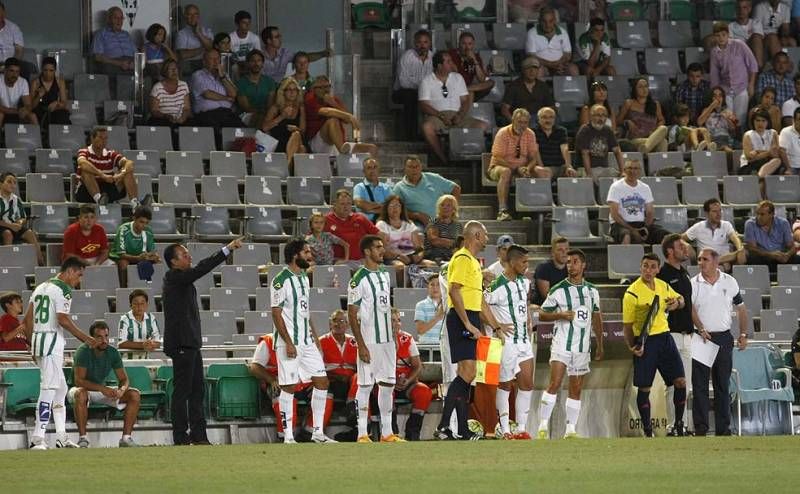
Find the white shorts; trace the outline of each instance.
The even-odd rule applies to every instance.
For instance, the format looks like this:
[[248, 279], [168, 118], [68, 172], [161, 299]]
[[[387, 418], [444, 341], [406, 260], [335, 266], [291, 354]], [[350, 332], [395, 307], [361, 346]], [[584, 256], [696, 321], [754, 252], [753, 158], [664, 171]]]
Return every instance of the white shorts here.
[[550, 363], [556, 361], [565, 364], [567, 368], [567, 376], [579, 376], [587, 374], [590, 370], [590, 365], [591, 356], [589, 352], [566, 352], [555, 350], [551, 347]]
[[514, 343], [507, 339], [503, 347], [501, 361], [500, 374], [499, 378], [500, 382], [508, 382], [514, 380], [516, 376], [520, 371], [520, 363], [534, 358], [531, 342], [523, 343], [522, 342]]
[[357, 361], [358, 386], [371, 386], [377, 383], [396, 384], [396, 344], [393, 342], [370, 344], [366, 345], [370, 355], [370, 363], [365, 363], [359, 358]]
[[55, 390], [60, 389], [67, 390], [67, 384], [63, 369], [63, 365], [64, 359], [63, 355], [57, 355], [53, 354], [45, 357], [36, 357], [35, 360], [40, 370], [40, 390], [50, 389]]
[[[110, 407], [114, 407], [120, 410], [124, 410], [127, 404], [116, 399], [107, 397], [98, 391], [88, 391], [89, 404], [102, 404]], [[73, 387], [69, 389], [67, 396], [70, 403], [74, 404], [75, 402], [77, 391], [81, 388], [77, 387]]]
[[295, 358], [288, 358], [286, 354], [286, 348], [283, 344], [276, 348], [276, 352], [278, 364], [278, 382], [279, 386], [284, 386], [301, 383], [305, 383], [310, 381], [312, 377], [326, 377], [325, 366], [321, 355], [316, 345], [310, 345], [295, 345], [297, 353]]
[[452, 383], [458, 374], [458, 364], [453, 363], [450, 358], [450, 342], [447, 336], [447, 328], [443, 323], [442, 328], [442, 336], [439, 340], [439, 350], [442, 355], [442, 384]]
[[317, 133], [312, 139], [309, 143], [310, 148], [312, 153], [317, 154], [325, 154], [337, 156], [339, 153], [337, 149], [334, 145], [328, 143], [323, 139], [321, 131]]

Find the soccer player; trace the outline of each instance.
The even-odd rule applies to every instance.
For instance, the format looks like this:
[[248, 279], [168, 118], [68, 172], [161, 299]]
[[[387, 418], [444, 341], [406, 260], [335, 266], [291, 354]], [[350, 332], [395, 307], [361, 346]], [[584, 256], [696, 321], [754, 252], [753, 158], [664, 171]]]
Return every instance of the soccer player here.
[[275, 338], [278, 367], [278, 383], [281, 389], [279, 400], [284, 432], [284, 443], [291, 444], [296, 443], [293, 433], [294, 418], [293, 409], [294, 395], [297, 384], [310, 379], [314, 386], [311, 401], [314, 428], [311, 438], [312, 443], [332, 443], [337, 442], [323, 434], [323, 420], [329, 384], [320, 350], [318, 337], [310, 319], [309, 304], [309, 283], [306, 272], [313, 257], [310, 247], [303, 239], [297, 238], [287, 243], [284, 250], [285, 261], [287, 265], [273, 280], [270, 291], [272, 316], [276, 334]]
[[75, 257], [70, 257], [63, 262], [57, 276], [41, 284], [33, 291], [24, 321], [26, 333], [31, 344], [31, 349], [34, 360], [41, 370], [40, 392], [36, 407], [36, 423], [32, 434], [30, 448], [36, 450], [44, 450], [48, 449], [44, 439], [45, 433], [52, 414], [56, 429], [57, 440], [55, 444], [56, 448], [75, 448], [79, 446], [67, 439], [65, 398], [68, 390], [66, 380], [62, 369], [64, 360], [65, 330], [92, 348], [96, 346], [95, 339], [81, 331], [70, 318], [71, 290], [79, 285], [86, 265], [84, 261]]
[[602, 360], [604, 351], [603, 336], [603, 325], [599, 302], [600, 298], [598, 290], [584, 279], [586, 264], [585, 254], [579, 249], [568, 250], [566, 265], [568, 277], [552, 287], [540, 310], [540, 321], [545, 322], [554, 321], [554, 333], [551, 345], [550, 370], [550, 380], [547, 390], [543, 392], [539, 409], [540, 423], [537, 436], [541, 439], [549, 439], [549, 421], [566, 371], [569, 383], [568, 397], [566, 401], [566, 427], [565, 438], [577, 437], [576, 426], [580, 413], [581, 406], [580, 397], [584, 375], [589, 372], [590, 352], [591, 343], [590, 331], [594, 331], [597, 342], [595, 360]]
[[382, 239], [376, 235], [366, 235], [361, 240], [359, 246], [364, 258], [364, 265], [356, 271], [351, 280], [348, 293], [348, 317], [358, 348], [357, 374], [358, 386], [356, 401], [358, 416], [358, 437], [357, 442], [364, 443], [372, 442], [367, 433], [369, 401], [371, 391], [375, 384], [379, 384], [378, 393], [378, 405], [381, 421], [381, 442], [406, 442], [392, 431], [393, 393], [396, 382], [396, 351], [395, 338], [391, 324], [391, 298], [390, 275], [382, 266], [385, 250]]
[[[528, 310], [528, 300], [531, 284], [524, 275], [528, 268], [528, 251], [522, 246], [513, 244], [506, 248], [504, 270], [492, 283], [485, 294], [485, 299], [498, 322], [511, 325], [510, 334], [498, 334], [504, 340], [500, 371], [500, 379], [495, 399], [500, 426], [505, 439], [532, 439], [526, 431], [533, 387], [533, 374], [534, 356], [530, 337], [531, 323]], [[512, 386], [515, 379], [518, 387], [515, 403], [516, 420], [518, 431], [512, 435], [509, 420], [509, 400]]]
[[126, 355], [131, 359], [148, 359], [148, 353], [161, 347], [161, 338], [157, 320], [152, 313], [147, 312], [149, 297], [146, 291], [139, 289], [134, 289], [129, 295], [129, 304], [132, 309], [121, 317], [118, 326], [119, 350], [135, 350]]
[[419, 376], [423, 367], [416, 342], [411, 334], [401, 330], [401, 322], [399, 310], [394, 308], [391, 311], [391, 322], [393, 331], [396, 336], [396, 374], [397, 382], [395, 386], [395, 397], [405, 398], [412, 403], [412, 409], [405, 426], [405, 439], [411, 441], [419, 441], [423, 420], [432, 399], [432, 392], [429, 386], [418, 381]]
[[[674, 340], [670, 335], [666, 312], [681, 309], [685, 304], [683, 297], [673, 290], [671, 286], [656, 277], [660, 268], [660, 260], [656, 254], [644, 254], [640, 267], [641, 276], [629, 286], [623, 297], [623, 332], [626, 344], [633, 355], [633, 385], [638, 388], [636, 400], [645, 436], [653, 438], [649, 393], [657, 369], [667, 386], [674, 385], [673, 401], [676, 417], [683, 416], [686, 399], [686, 380], [681, 357]], [[644, 323], [655, 296], [659, 296], [659, 308], [653, 315], [646, 342], [642, 343], [641, 336]]]

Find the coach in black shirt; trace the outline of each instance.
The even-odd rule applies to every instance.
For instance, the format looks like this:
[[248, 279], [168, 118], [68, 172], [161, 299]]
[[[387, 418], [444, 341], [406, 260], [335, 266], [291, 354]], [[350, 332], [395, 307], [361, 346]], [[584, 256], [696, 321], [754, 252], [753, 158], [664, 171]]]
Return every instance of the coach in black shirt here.
[[567, 278], [568, 275], [566, 267], [567, 253], [569, 250], [569, 240], [563, 237], [557, 236], [551, 240], [551, 259], [537, 265], [534, 274], [534, 279], [535, 287], [531, 292], [532, 298], [531, 303], [537, 305], [541, 305], [546, 299], [551, 287]]
[[[680, 234], [671, 234], [664, 237], [661, 246], [665, 260], [657, 277], [667, 283], [679, 294], [684, 298], [685, 304], [683, 308], [668, 312], [668, 321], [670, 332], [680, 353], [686, 375], [687, 382], [691, 382], [691, 370], [692, 366], [691, 349], [691, 337], [694, 328], [691, 315], [692, 311], [691, 299], [692, 295], [692, 289], [689, 275], [682, 263], [689, 259], [689, 251], [688, 244], [682, 240]], [[685, 429], [683, 423], [683, 411], [685, 407], [685, 392], [681, 394], [683, 398], [674, 396], [674, 388], [670, 386], [666, 389], [668, 395], [673, 394], [672, 399], [674, 406], [673, 410], [667, 407], [667, 412], [672, 429], [670, 435], [685, 435]]]
[[164, 260], [169, 269], [164, 276], [162, 299], [165, 322], [164, 333], [164, 352], [173, 360], [173, 388], [171, 408], [174, 445], [201, 444], [209, 444], [206, 432], [206, 425], [203, 404], [205, 389], [203, 370], [201, 328], [196, 290], [194, 282], [208, 273], [215, 267], [225, 261], [232, 251], [241, 247], [241, 239], [236, 239], [215, 254], [199, 262], [197, 266], [192, 267], [192, 259], [186, 247], [180, 244], [171, 244], [164, 250]]

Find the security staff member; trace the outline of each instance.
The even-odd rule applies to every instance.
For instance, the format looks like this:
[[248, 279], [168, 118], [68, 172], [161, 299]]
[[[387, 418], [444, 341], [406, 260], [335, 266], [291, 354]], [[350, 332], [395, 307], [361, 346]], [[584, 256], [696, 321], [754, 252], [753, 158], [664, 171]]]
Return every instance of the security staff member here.
[[700, 272], [691, 279], [693, 308], [692, 315], [695, 327], [704, 339], [720, 346], [711, 369], [696, 360], [692, 361], [693, 409], [693, 416], [695, 435], [705, 436], [708, 430], [709, 396], [708, 380], [710, 373], [714, 387], [715, 405], [714, 411], [716, 436], [730, 435], [730, 406], [729, 383], [732, 367], [732, 354], [734, 342], [731, 332], [732, 310], [735, 306], [739, 322], [739, 330], [738, 341], [740, 350], [747, 347], [747, 312], [740, 293], [737, 281], [731, 276], [719, 270], [719, 254], [712, 249], [706, 248], [701, 251], [698, 257]]

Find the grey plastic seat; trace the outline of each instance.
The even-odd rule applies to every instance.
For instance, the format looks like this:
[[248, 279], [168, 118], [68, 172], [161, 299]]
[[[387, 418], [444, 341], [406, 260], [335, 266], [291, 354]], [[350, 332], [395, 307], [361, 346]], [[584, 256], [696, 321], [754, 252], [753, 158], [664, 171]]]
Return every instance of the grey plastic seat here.
[[31, 206], [31, 216], [38, 217], [34, 222], [34, 228], [39, 236], [54, 236], [62, 239], [65, 229], [70, 225], [70, 218], [67, 204], [49, 204], [45, 205], [41, 204], [35, 204]]
[[[335, 195], [338, 190], [343, 189], [348, 190], [352, 194], [354, 188], [356, 184], [360, 182], [357, 178], [351, 177], [343, 177], [335, 176], [331, 178], [329, 190], [330, 192], [329, 197], [329, 201], [332, 205], [335, 201]], [[387, 184], [390, 188], [393, 186]]]
[[70, 112], [70, 119], [71, 123], [85, 130], [89, 130], [97, 124], [97, 115], [94, 100], [80, 100], [76, 99], [68, 101], [67, 105]]
[[334, 288], [315, 288], [311, 287], [309, 298], [310, 309], [314, 311], [327, 311], [328, 313], [341, 308], [340, 297], [340, 289]]
[[611, 186], [617, 179], [610, 177], [599, 177], [598, 182], [598, 202], [604, 206], [607, 206], [608, 193]]
[[284, 231], [281, 210], [274, 207], [262, 207], [248, 206], [245, 213], [247, 218], [246, 227], [246, 233], [251, 236], [256, 240], [280, 241], [288, 238]]
[[363, 162], [370, 155], [362, 153], [356, 154], [339, 154], [336, 158], [336, 175], [346, 177], [363, 177]]
[[107, 100], [103, 102], [103, 121], [107, 124], [119, 124], [118, 118], [121, 121], [121, 116], [125, 115], [125, 127], [129, 128], [133, 128], [134, 118], [133, 100], [118, 100]]
[[795, 287], [800, 286], [800, 265], [790, 264], [779, 264], [777, 267], [777, 278], [778, 286], [793, 286]]
[[495, 23], [492, 28], [493, 34], [493, 46], [498, 49], [517, 50], [524, 50], [527, 37], [527, 31], [525, 23]]
[[270, 311], [265, 311], [257, 310], [255, 311], [246, 311], [244, 315], [244, 329], [246, 335], [263, 335], [269, 333], [273, 330], [273, 321]]
[[797, 309], [773, 309], [761, 311], [761, 331], [756, 336], [758, 340], [767, 340], [790, 341], [797, 330]]
[[220, 175], [233, 176], [239, 179], [243, 179], [247, 174], [247, 169], [245, 153], [241, 152], [225, 151], [210, 151], [210, 175]]
[[654, 204], [658, 206], [672, 206], [680, 204], [678, 197], [677, 179], [673, 177], [643, 177], [642, 181], [650, 187], [654, 200]]
[[[637, 160], [644, 165], [644, 158], [643, 153], [639, 152], [623, 152], [622, 155], [624, 161], [633, 160]], [[617, 162], [616, 156], [613, 152], [609, 152], [608, 159], [609, 167], [618, 169], [618, 170], [622, 168]]]
[[85, 73], [85, 62], [83, 57], [79, 48], [71, 49], [58, 48], [56, 49], [51, 48], [45, 50], [45, 54], [57, 58], [57, 68], [60, 76], [69, 81], [73, 80], [77, 74]]
[[646, 48], [651, 46], [651, 36], [648, 21], [617, 21], [616, 26], [617, 43], [620, 47], [628, 49], [635, 48]]
[[[593, 80], [603, 82], [608, 89], [608, 101], [613, 108], [619, 108], [629, 96], [630, 92], [630, 84], [627, 76], [623, 75], [615, 76], [596, 76]], [[631, 51], [630, 56], [633, 56], [633, 64], [636, 68], [635, 57], [635, 53]], [[623, 74], [620, 70], [620, 68], [615, 66], [618, 73]], [[629, 59], [626, 63], [631, 63]], [[638, 73], [638, 69], [633, 73]], [[612, 50], [614, 52], [618, 50]], [[626, 50], [620, 50], [624, 52]]]
[[[42, 283], [58, 275], [60, 268], [59, 266], [35, 266], [34, 271], [34, 286], [37, 286]], [[12, 268], [15, 269], [22, 269], [20, 268]]]
[[257, 265], [221, 265], [221, 287], [242, 288], [250, 290], [250, 293], [254, 293], [255, 289], [260, 287], [259, 274]]
[[73, 90], [74, 96], [76, 100], [98, 103], [111, 99], [109, 80], [108, 76], [104, 74], [74, 74]]
[[579, 118], [579, 107], [574, 103], [567, 102], [563, 103], [556, 101], [554, 105], [556, 111], [558, 124], [559, 124], [568, 128], [573, 128], [578, 126]]
[[320, 206], [325, 205], [325, 200], [322, 179], [318, 177], [287, 177], [287, 203], [291, 205], [299, 205]]
[[136, 143], [138, 149], [157, 150], [162, 158], [167, 151], [173, 151], [172, 135], [170, 127], [162, 126], [136, 126]]
[[299, 153], [294, 155], [294, 176], [299, 177], [318, 177], [328, 181], [332, 175], [329, 156], [325, 154], [309, 154]]
[[240, 204], [237, 178], [232, 176], [201, 176], [201, 202], [205, 204], [216, 205], [236, 205]]
[[[161, 262], [162, 263], [153, 264], [154, 272], [150, 282], [139, 278], [137, 267], [136, 265], [129, 265], [127, 268], [127, 281], [129, 289], [136, 288], [146, 288], [152, 290], [152, 294], [161, 294], [163, 283], [163, 278], [166, 271], [165, 263]], [[158, 250], [161, 256], [163, 252]]]
[[576, 105], [584, 105], [588, 99], [588, 92], [586, 76], [553, 76], [553, 95], [555, 100], [561, 103], [573, 103]]
[[693, 63], [697, 63], [704, 64], [708, 61], [709, 57], [708, 53], [704, 47], [686, 47], [684, 51], [685, 55], [685, 66], [687, 67]]
[[247, 176], [245, 179], [245, 194], [244, 192], [245, 203], [257, 205], [282, 205], [283, 201], [281, 193], [281, 180], [279, 177], [263, 176]]
[[505, 92], [505, 83], [503, 77], [498, 75], [488, 77], [494, 82], [494, 86], [491, 89], [488, 95], [485, 96], [482, 101], [490, 103], [497, 105], [501, 103]]
[[194, 225], [194, 232], [202, 239], [216, 239], [221, 240], [234, 237], [230, 227], [230, 220], [228, 208], [223, 206], [192, 206], [192, 216], [196, 217]]
[[757, 288], [765, 292], [769, 291], [770, 287], [770, 277], [767, 265], [733, 265], [732, 274], [741, 288]]
[[723, 195], [725, 203], [739, 206], [743, 205], [754, 206], [761, 200], [757, 176], [725, 176], [723, 179]]
[[721, 178], [728, 175], [727, 157], [725, 152], [719, 151], [695, 151], [691, 153], [691, 159], [693, 167], [693, 172], [695, 176], [712, 176], [717, 178]]
[[[312, 286], [316, 288], [337, 288], [342, 294], [346, 293], [348, 284], [350, 280], [350, 268], [346, 265], [330, 265], [328, 266], [316, 266], [313, 273], [313, 281]], [[335, 281], [338, 287], [334, 287]]]
[[183, 151], [199, 151], [204, 159], [209, 159], [210, 152], [216, 150], [214, 131], [211, 127], [185, 127], [179, 127], [178, 133], [179, 139], [179, 149]]
[[666, 48], [685, 48], [694, 45], [693, 29], [691, 21], [662, 20], [658, 22], [658, 37], [659, 45]]
[[159, 202], [163, 204], [197, 204], [197, 196], [194, 177], [185, 175], [161, 175], [158, 177], [159, 191]]
[[272, 258], [269, 244], [247, 242], [239, 249], [238, 249], [233, 252], [233, 265], [264, 265], [272, 262]]
[[250, 138], [255, 137], [256, 129], [252, 128], [228, 127], [224, 127], [221, 129], [222, 145], [222, 150], [229, 151], [233, 149], [233, 146], [236, 140], [242, 138]]
[[93, 290], [81, 289], [72, 291], [72, 297], [71, 312], [76, 313], [82, 313], [95, 315], [99, 316], [109, 311], [108, 300], [108, 296], [114, 293], [103, 289]]
[[117, 125], [107, 126], [106, 127], [108, 134], [107, 149], [118, 150], [129, 149], [131, 146], [130, 140], [128, 134], [128, 127]]
[[670, 77], [665, 75], [648, 75], [647, 78], [651, 95], [655, 100], [666, 104], [671, 101], [672, 95]]
[[210, 293], [210, 307], [212, 311], [232, 310], [237, 317], [243, 317], [245, 311], [250, 310], [250, 307], [247, 288], [221, 287], [223, 288], [211, 288]]
[[40, 149], [35, 149], [35, 164], [37, 173], [59, 173], [64, 175], [68, 175], [75, 172], [76, 167], [73, 163], [73, 152], [68, 149]]
[[709, 176], [687, 176], [682, 178], [682, 195], [683, 203], [692, 206], [701, 206], [707, 200], [713, 198], [719, 199], [719, 191], [716, 177]]
[[154, 178], [163, 173], [160, 159], [159, 152], [155, 150], [148, 150], [146, 149], [134, 150], [127, 149], [122, 151], [123, 155], [134, 162], [136, 174], [142, 174], [152, 178]]
[[[148, 306], [147, 311], [152, 313], [157, 310], [154, 290], [150, 288], [142, 287], [131, 287], [127, 288], [115, 288], [116, 310], [117, 313], [124, 313], [130, 311], [130, 295], [133, 290], [144, 290], [148, 296]], [[160, 327], [161, 331], [163, 336], [163, 327]]]
[[770, 309], [795, 309], [800, 306], [800, 287], [796, 286], [772, 286], [770, 289]]
[[37, 259], [35, 249], [31, 244], [18, 244], [16, 245], [6, 245], [0, 246], [0, 266], [9, 267], [19, 267], [23, 269], [25, 274], [33, 274]]
[[[271, 305], [271, 301], [270, 288], [266, 287], [260, 287], [255, 290], [255, 304], [256, 310], [265, 310], [269, 313]], [[268, 279], [270, 283], [274, 277], [277, 273], [272, 274], [268, 274]], [[282, 270], [282, 266], [275, 266], [275, 268], [281, 267]], [[246, 330], [246, 332], [252, 332], [250, 331]]]
[[594, 184], [592, 178], [570, 178], [562, 177], [557, 179], [559, 205], [576, 207], [585, 206], [596, 206], [594, 195]]
[[259, 176], [273, 176], [286, 179], [289, 175], [289, 167], [287, 157], [285, 153], [252, 153], [251, 157], [252, 167], [252, 175]]
[[484, 24], [479, 22], [474, 23], [453, 23], [451, 26], [452, 42], [452, 46], [458, 46], [458, 41], [459, 37], [462, 32], [469, 32], [474, 36], [475, 42], [475, 50], [484, 50], [489, 48], [487, 38], [486, 29]]
[[476, 158], [480, 156], [486, 149], [486, 143], [483, 130], [478, 128], [452, 128], [448, 130], [449, 140], [449, 154], [450, 158], [455, 160]]
[[592, 234], [590, 227], [588, 209], [577, 207], [555, 207], [553, 210], [553, 236], [560, 236], [566, 238], [572, 242], [599, 242], [601, 238]]
[[393, 307], [400, 309], [415, 309], [417, 303], [423, 300], [427, 297], [427, 289], [423, 288], [396, 288], [393, 292]]
[[688, 218], [687, 209], [684, 207], [675, 207], [655, 206], [655, 217], [659, 225], [668, 231], [676, 233], [683, 233], [688, 227]]
[[161, 239], [179, 240], [187, 236], [179, 231], [174, 205], [172, 206], [159, 204], [151, 206], [152, 215], [152, 219], [149, 225], [156, 236]]
[[547, 179], [521, 178], [516, 178], [515, 183], [516, 211], [542, 211], [549, 210], [554, 206], [553, 201], [551, 181]]
[[169, 175], [187, 175], [196, 178], [201, 178], [204, 174], [204, 170], [202, 154], [198, 151], [166, 151], [166, 173]]
[[800, 176], [775, 175], [765, 176], [766, 194], [767, 199], [775, 203], [788, 204], [797, 204], [800, 200]]
[[83, 277], [81, 281], [81, 288], [89, 290], [114, 290], [119, 288], [119, 279], [117, 267], [116, 266], [90, 266], [85, 269]]
[[121, 210], [122, 208], [120, 204], [108, 204], [106, 205], [98, 205], [96, 208], [96, 215], [97, 223], [103, 226], [107, 234], [113, 234], [122, 223], [122, 214]]
[[408, 309], [404, 310], [400, 310], [398, 314], [400, 318], [401, 325], [401, 329], [416, 338], [417, 334], [415, 320], [414, 321], [415, 311], [413, 310]]
[[27, 149], [21, 148], [5, 148], [0, 150], [0, 173], [9, 172], [13, 173], [19, 177], [31, 172], [30, 159], [30, 153]]
[[52, 124], [48, 126], [49, 144], [51, 148], [62, 149], [67, 149], [74, 152], [81, 148], [85, 147], [87, 143], [87, 138], [82, 127], [78, 125], [54, 125]]
[[209, 333], [209, 336], [218, 335], [222, 338], [215, 341], [203, 341], [204, 345], [218, 345], [231, 340], [233, 334], [237, 334], [236, 321], [237, 313], [231, 310], [215, 309], [207, 311], [200, 310], [201, 325], [204, 330], [203, 333]]
[[647, 48], [645, 51], [645, 66], [648, 74], [674, 76], [680, 72], [678, 52], [677, 48]]
[[[26, 280], [26, 273], [24, 272], [22, 267], [4, 267], [0, 267], [0, 292], [11, 291], [19, 293], [28, 288]], [[27, 306], [24, 310], [27, 311]]]
[[625, 278], [636, 279], [640, 274], [640, 266], [642, 257], [644, 254], [644, 247], [641, 245], [607, 245], [608, 269], [608, 277], [611, 279], [621, 279]]
[[323, 332], [329, 328], [329, 321], [330, 313], [326, 311], [314, 310], [309, 313], [311, 323], [316, 330]]
[[749, 313], [756, 315], [760, 314], [763, 307], [762, 298], [763, 291], [758, 288], [740, 288], [740, 294], [745, 305]]
[[497, 127], [494, 105], [489, 102], [474, 102], [470, 108], [468, 115], [473, 118], [488, 123], [488, 131], [491, 131]]
[[26, 202], [31, 203], [35, 202], [48, 203], [54, 203], [65, 202], [64, 182], [63, 175], [55, 173], [28, 173], [26, 176]]
[[39, 125], [27, 124], [8, 123], [4, 125], [5, 142], [6, 148], [23, 148], [32, 151], [43, 147], [41, 136], [41, 130]]
[[[119, 74], [115, 76], [115, 92], [114, 96], [117, 100], [132, 101], [135, 97], [135, 83], [133, 75], [123, 74]], [[153, 87], [151, 85], [149, 88], [145, 87], [145, 94], [149, 94], [149, 90]]]

